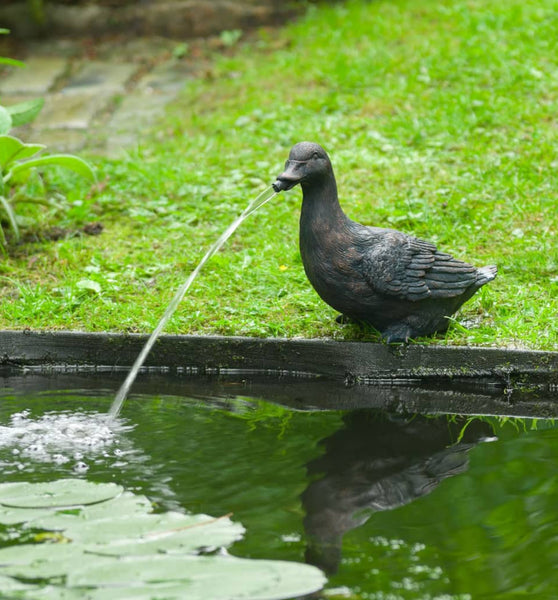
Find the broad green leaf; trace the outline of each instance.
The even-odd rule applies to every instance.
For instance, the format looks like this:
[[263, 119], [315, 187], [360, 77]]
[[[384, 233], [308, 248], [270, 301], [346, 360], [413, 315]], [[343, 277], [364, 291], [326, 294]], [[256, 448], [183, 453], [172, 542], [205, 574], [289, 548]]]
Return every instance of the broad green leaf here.
[[115, 519], [107, 523], [92, 521], [80, 526], [72, 526], [65, 529], [65, 534], [73, 540], [86, 545], [86, 550], [104, 555], [125, 556], [151, 554], [162, 552], [197, 553], [202, 548], [216, 548], [229, 545], [242, 538], [245, 530], [241, 524], [232, 522], [228, 517], [214, 518], [204, 515], [188, 515], [170, 512], [163, 514], [153, 514]]
[[16, 216], [11, 205], [7, 200], [7, 199], [0, 195], [0, 206], [6, 214], [16, 237], [16, 239], [19, 239], [19, 230], [16, 219]]
[[13, 161], [28, 158], [45, 148], [45, 146], [41, 144], [28, 144], [13, 136], [7, 135], [0, 135], [0, 170], [6, 170]]
[[[23, 591], [28, 592], [32, 590], [36, 590], [38, 588], [33, 585], [25, 584], [15, 579], [8, 577], [0, 576], [0, 590], [5, 594], [8, 592]], [[15, 599], [20, 596], [14, 595]], [[21, 596], [23, 598], [27, 596]]]
[[115, 497], [122, 493], [123, 487], [113, 483], [101, 483], [95, 484], [79, 479], [64, 479], [56, 481], [41, 483], [9, 483], [0, 485], [0, 505], [21, 508], [36, 508], [70, 506], [95, 504]]
[[[92, 521], [96, 522], [99, 526], [103, 526], [102, 521], [125, 517], [132, 518], [138, 515], [151, 513], [152, 507], [151, 502], [143, 495], [135, 495], [131, 492], [125, 491], [120, 495], [106, 501], [91, 505], [84, 506], [77, 510], [65, 511], [37, 511], [37, 516], [29, 515], [26, 520], [29, 527], [48, 530], [65, 530]], [[15, 514], [0, 512], [0, 523], [8, 523], [7, 519], [11, 519], [12, 523], [24, 521], [20, 520], [16, 521], [12, 519], [19, 519], [26, 512], [31, 513], [30, 509], [19, 509], [20, 513]]]
[[12, 121], [11, 117], [6, 108], [0, 105], [0, 135], [6, 134], [10, 130], [12, 126]]
[[191, 600], [231, 600], [237, 598], [244, 598], [252, 600], [278, 600], [306, 595], [317, 591], [325, 585], [326, 579], [320, 570], [309, 565], [280, 561], [241, 559], [233, 557], [210, 556], [204, 557], [188, 556], [172, 557], [164, 556], [136, 557], [104, 562], [97, 564], [92, 560], [85, 563], [81, 569], [73, 570], [68, 574], [67, 586], [96, 586], [101, 590], [106, 586], [136, 586], [141, 583], [160, 584], [164, 582], [169, 584], [180, 583], [181, 597]]
[[[75, 544], [69, 543], [50, 543], [46, 544], [23, 544], [0, 549], [0, 575], [33, 579], [38, 578], [49, 578], [65, 576], [70, 570], [82, 568], [83, 564], [91, 560], [84, 553], [82, 548]], [[112, 559], [103, 557], [93, 557], [92, 564], [108, 566]]]
[[92, 181], [95, 181], [95, 175], [91, 167], [87, 162], [80, 158], [72, 155], [58, 154], [60, 155], [50, 155], [33, 159], [16, 165], [12, 169], [12, 174], [15, 175], [30, 169], [51, 165], [59, 166], [67, 168]]
[[[10, 525], [22, 523], [28, 524], [32, 520], [50, 516], [52, 513], [52, 509], [39, 509], [15, 508], [0, 506], [0, 523], [4, 525]], [[46, 526], [45, 529], [49, 529]]]
[[25, 67], [25, 63], [21, 61], [15, 59], [3, 57], [0, 57], [0, 64], [2, 64], [15, 67]]
[[38, 98], [5, 107], [12, 119], [12, 127], [17, 127], [28, 123], [34, 120], [44, 106], [44, 99]]
[[10, 32], [10, 30], [6, 28], [0, 28], [0, 34], [9, 34]]

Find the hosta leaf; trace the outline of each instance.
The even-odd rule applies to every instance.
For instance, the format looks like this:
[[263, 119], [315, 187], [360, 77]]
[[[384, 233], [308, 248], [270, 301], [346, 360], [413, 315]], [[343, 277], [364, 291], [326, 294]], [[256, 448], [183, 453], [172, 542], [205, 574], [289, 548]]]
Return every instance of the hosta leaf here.
[[41, 110], [44, 104], [44, 99], [38, 98], [5, 107], [12, 119], [12, 127], [17, 127], [33, 121]]
[[0, 206], [3, 210], [7, 216], [11, 226], [17, 239], [19, 239], [19, 230], [17, 222], [15, 213], [12, 207], [5, 197], [0, 196]]
[[28, 158], [45, 148], [45, 146], [41, 144], [27, 144], [15, 137], [7, 135], [0, 135], [0, 170], [5, 170], [13, 161]]
[[95, 175], [90, 165], [84, 160], [74, 155], [57, 154], [59, 155], [49, 155], [29, 160], [16, 165], [11, 169], [14, 175], [33, 168], [38, 168], [51, 165], [63, 167], [71, 170], [91, 181], [95, 181]]
[[12, 126], [12, 120], [10, 115], [6, 108], [0, 105], [0, 135], [8, 133]]
[[25, 67], [25, 63], [16, 59], [9, 58], [5, 57], [0, 57], [0, 64], [22, 68], [20, 67]]

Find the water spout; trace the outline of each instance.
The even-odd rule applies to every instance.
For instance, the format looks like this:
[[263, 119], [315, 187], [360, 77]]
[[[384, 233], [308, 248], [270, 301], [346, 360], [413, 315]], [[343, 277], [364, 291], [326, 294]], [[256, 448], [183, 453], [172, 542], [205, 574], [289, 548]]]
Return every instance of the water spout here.
[[182, 299], [205, 264], [222, 246], [247, 217], [275, 196], [277, 192], [273, 187], [269, 187], [252, 201], [238, 218], [234, 220], [207, 252], [185, 282], [178, 290], [138, 356], [125, 380], [117, 393], [109, 411], [109, 416], [112, 420], [117, 417], [133, 383], [139, 371], [158, 337], [176, 310]]

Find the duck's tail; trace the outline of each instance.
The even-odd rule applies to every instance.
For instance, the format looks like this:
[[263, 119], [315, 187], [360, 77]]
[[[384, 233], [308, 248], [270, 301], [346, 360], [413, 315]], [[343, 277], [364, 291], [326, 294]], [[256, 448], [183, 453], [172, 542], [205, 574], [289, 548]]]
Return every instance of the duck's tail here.
[[497, 265], [489, 265], [478, 269], [477, 272], [477, 279], [476, 284], [478, 289], [483, 285], [495, 279], [497, 274]]

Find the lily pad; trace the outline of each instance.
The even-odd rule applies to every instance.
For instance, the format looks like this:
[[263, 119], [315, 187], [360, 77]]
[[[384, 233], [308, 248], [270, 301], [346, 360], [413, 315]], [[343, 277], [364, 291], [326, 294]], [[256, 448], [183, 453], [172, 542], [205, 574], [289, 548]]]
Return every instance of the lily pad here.
[[[36, 538], [54, 540], [46, 543], [12, 545], [0, 550], [0, 590], [9, 590], [13, 597], [28, 600], [74, 600], [85, 598], [92, 600], [151, 600], [155, 598], [199, 600], [277, 600], [310, 594], [322, 588], [326, 580], [322, 572], [313, 566], [281, 561], [242, 559], [223, 555], [198, 556], [199, 548], [226, 546], [241, 538], [244, 530], [241, 524], [232, 522], [228, 516], [214, 518], [207, 515], [190, 515], [174, 512], [155, 514], [148, 499], [143, 496], [135, 496], [114, 484], [96, 484], [77, 479], [38, 484], [18, 483], [0, 485], [0, 516], [11, 522], [20, 522], [26, 513], [29, 517], [26, 526], [47, 531]], [[24, 588], [17, 578], [43, 582]]]
[[123, 487], [113, 483], [103, 483], [95, 484], [79, 479], [64, 479], [52, 482], [38, 483], [9, 483], [0, 485], [0, 505], [8, 507], [23, 508], [69, 507], [73, 506], [94, 504], [108, 500], [122, 493]]
[[[109, 500], [95, 504], [81, 507], [77, 509], [52, 511], [42, 509], [37, 511], [36, 515], [30, 514], [27, 520], [27, 526], [35, 528], [58, 531], [78, 526], [79, 524], [93, 521], [97, 522], [97, 526], [103, 526], [98, 521], [117, 519], [123, 517], [127, 518], [150, 513], [153, 508], [149, 499], [142, 495], [135, 495], [130, 492], [126, 491], [121, 494]], [[31, 512], [29, 508], [22, 511], [15, 516], [24, 515]], [[2, 510], [0, 510], [0, 522], [4, 522], [2, 518]], [[16, 509], [4, 509], [7, 510], [16, 511]], [[12, 520], [11, 523], [21, 522]]]
[[84, 543], [87, 551], [111, 556], [129, 556], [162, 553], [184, 553], [195, 554], [202, 548], [216, 548], [229, 545], [242, 538], [245, 530], [241, 524], [232, 522], [228, 517], [214, 518], [204, 515], [186, 515], [171, 512], [160, 515], [148, 515], [138, 518], [123, 518], [111, 522], [111, 537], [100, 535], [101, 529], [93, 522], [84, 527], [67, 529], [66, 534], [74, 540]]
[[[99, 565], [92, 562], [81, 569], [69, 574], [67, 581], [68, 586], [92, 586], [108, 591], [114, 586], [139, 587], [138, 583], [157, 584], [175, 584], [174, 588], [182, 594], [178, 597], [193, 600], [233, 600], [243, 598], [254, 600], [276, 600], [309, 594], [321, 589], [327, 580], [318, 568], [303, 564], [279, 561], [256, 560], [214, 556], [205, 557], [185, 556], [177, 557], [153, 556], [151, 557], [138, 557], [116, 560]], [[167, 598], [166, 594], [161, 596]]]
[[32, 520], [50, 516], [52, 513], [52, 509], [46, 509], [42, 508], [34, 509], [24, 508], [26, 509], [18, 508], [13, 508], [4, 506], [0, 506], [0, 524], [7, 525], [13, 525], [23, 523], [27, 524]]

